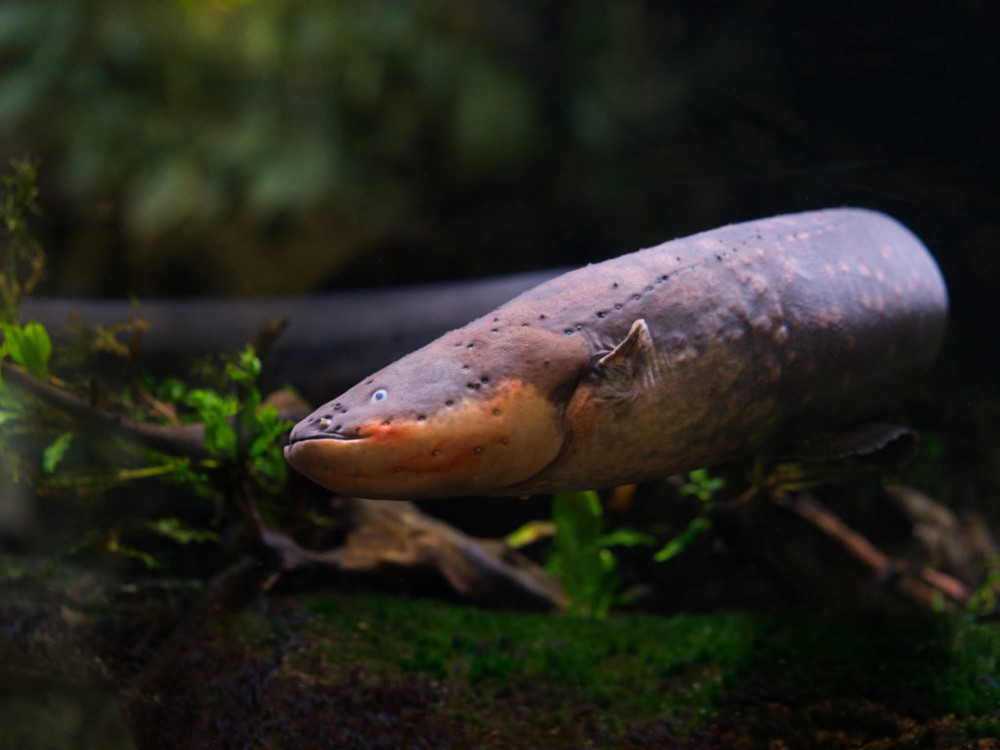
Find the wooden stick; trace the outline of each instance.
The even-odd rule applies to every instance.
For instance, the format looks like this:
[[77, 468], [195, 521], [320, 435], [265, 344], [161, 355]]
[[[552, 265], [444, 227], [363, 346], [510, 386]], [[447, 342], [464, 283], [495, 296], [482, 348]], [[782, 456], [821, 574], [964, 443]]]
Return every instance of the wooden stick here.
[[852, 556], [874, 572], [881, 579], [894, 579], [898, 590], [922, 605], [931, 608], [938, 604], [940, 593], [959, 604], [967, 603], [971, 595], [967, 586], [955, 578], [945, 573], [925, 567], [914, 573], [908, 566], [892, 559], [866, 538], [849, 526], [811, 494], [803, 492], [791, 495], [783, 504], [841, 546]]

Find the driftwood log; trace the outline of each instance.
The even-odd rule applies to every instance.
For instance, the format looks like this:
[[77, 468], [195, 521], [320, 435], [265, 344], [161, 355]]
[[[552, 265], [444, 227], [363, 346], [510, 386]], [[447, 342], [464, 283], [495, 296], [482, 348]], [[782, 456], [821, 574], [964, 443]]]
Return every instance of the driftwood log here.
[[525, 610], [552, 610], [565, 608], [567, 601], [560, 585], [531, 560], [500, 541], [471, 537], [449, 524], [428, 515], [411, 503], [340, 497], [331, 501], [334, 514], [345, 534], [343, 543], [329, 550], [315, 551], [304, 548], [288, 534], [262, 525], [259, 530], [262, 554], [276, 557], [275, 576], [290, 572], [328, 572], [386, 583], [400, 583], [411, 588], [416, 578], [436, 577], [461, 598], [483, 605]]

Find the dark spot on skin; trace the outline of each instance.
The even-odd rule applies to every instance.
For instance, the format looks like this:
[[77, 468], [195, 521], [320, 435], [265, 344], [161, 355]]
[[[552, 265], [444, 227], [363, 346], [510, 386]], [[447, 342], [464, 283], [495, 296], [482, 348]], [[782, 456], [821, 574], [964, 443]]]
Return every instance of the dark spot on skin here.
[[499, 333], [499, 329], [497, 328], [492, 328], [491, 331], [491, 333], [495, 334]]
[[482, 446], [475, 446], [474, 448], [474, 452], [478, 454], [481, 454], [484, 450]]
[[469, 343], [466, 348], [470, 349], [474, 348], [474, 344], [473, 343]]
[[530, 324], [526, 322], [522, 322], [520, 326], [525, 328], [530, 326]]
[[540, 314], [539, 316], [539, 320], [544, 320], [546, 319], [546, 315], [544, 314]]
[[543, 362], [543, 366], [545, 367], [549, 367], [550, 365], [550, 360], [544, 360]]
[[441, 451], [438, 449], [434, 449], [431, 453], [432, 456], [437, 456], [441, 455]]
[[572, 335], [574, 332], [574, 330], [570, 328], [566, 328], [568, 329], [564, 329], [564, 334], [567, 335]]
[[641, 299], [641, 295], [637, 293], [632, 295], [632, 299], [635, 301], [637, 301]]
[[420, 414], [416, 416], [416, 418], [418, 422], [423, 422], [427, 419], [426, 415]]
[[450, 399], [445, 402], [446, 407], [450, 407], [449, 408], [454, 406], [454, 401]]
[[716, 254], [716, 256], [715, 256], [717, 261], [721, 262], [723, 257], [721, 254]]
[[654, 289], [654, 287], [652, 286], [647, 286], [646, 289], [647, 292], [652, 292]]
[[659, 279], [660, 282], [665, 282], [669, 280], [669, 274], [663, 274]]
[[389, 419], [385, 420], [382, 423], [383, 426], [388, 426], [391, 424], [391, 420], [387, 420]]
[[501, 415], [501, 411], [498, 409], [493, 409], [493, 415], [498, 417]]
[[509, 445], [509, 441], [507, 437], [501, 437], [500, 440], [501, 444], [505, 445]]
[[492, 322], [496, 323], [499, 322], [499, 317], [494, 317], [492, 320]]
[[596, 316], [599, 318], [603, 318], [607, 315], [606, 311], [602, 310], [600, 310], [596, 312]]
[[677, 262], [681, 262], [681, 257], [679, 256], [675, 256]]
[[617, 311], [621, 311], [623, 308], [624, 307], [620, 304], [616, 304], [614, 308]]
[[481, 386], [479, 383], [470, 382], [466, 384], [467, 389], [472, 391], [479, 390]]
[[583, 329], [583, 325], [578, 323], [575, 327], [577, 331], [579, 331]]
[[466, 371], [470, 370], [470, 366], [467, 364], [462, 366], [462, 370], [465, 371]]
[[356, 435], [360, 435], [361, 431], [361, 427], [360, 426], [356, 426], [358, 427], [355, 427], [354, 432]]
[[613, 289], [617, 289], [619, 285], [618, 286], [618, 282], [614, 282], [612, 285], [612, 287]]
[[489, 383], [490, 379], [488, 375], [483, 375], [481, 376], [480, 377], [480, 382], [484, 384]]

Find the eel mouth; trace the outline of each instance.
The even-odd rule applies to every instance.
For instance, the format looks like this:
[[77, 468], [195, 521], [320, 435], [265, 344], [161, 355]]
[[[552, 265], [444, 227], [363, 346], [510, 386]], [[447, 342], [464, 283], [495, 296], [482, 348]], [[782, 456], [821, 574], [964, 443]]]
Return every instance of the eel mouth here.
[[346, 442], [364, 440], [369, 436], [363, 435], [352, 435], [339, 432], [320, 433], [301, 435], [296, 436], [293, 431], [289, 438], [289, 442], [285, 447], [286, 454], [292, 446], [302, 443], [315, 440], [330, 440]]
[[564, 439], [560, 417], [555, 406], [531, 385], [520, 381], [506, 381], [485, 397], [464, 400], [421, 419], [368, 420], [344, 432], [323, 432], [314, 415], [296, 426], [284, 451], [287, 462], [299, 472], [333, 492], [371, 498], [411, 499], [488, 494], [537, 474], [558, 455]]
[[332, 420], [327, 416], [319, 416], [318, 411], [325, 411], [325, 407], [307, 417], [294, 426], [289, 435], [288, 444], [285, 449], [287, 455], [288, 449], [297, 444], [314, 440], [357, 441], [369, 438], [373, 432], [369, 423], [363, 423], [348, 430], [338, 429], [331, 429]]

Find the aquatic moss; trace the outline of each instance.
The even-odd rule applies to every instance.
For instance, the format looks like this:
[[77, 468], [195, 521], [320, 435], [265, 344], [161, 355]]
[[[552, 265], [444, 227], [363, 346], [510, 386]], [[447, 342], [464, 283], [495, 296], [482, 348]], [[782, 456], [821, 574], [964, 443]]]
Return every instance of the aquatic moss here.
[[[330, 597], [310, 602], [315, 618], [308, 627], [330, 665], [362, 664], [371, 672], [418, 673], [447, 683], [452, 691], [467, 691], [462, 711], [487, 711], [493, 702], [512, 696], [539, 715], [568, 717], [583, 704], [593, 710], [608, 729], [665, 716], [692, 726], [734, 707], [774, 702], [793, 712], [808, 709], [808, 720], [833, 731], [863, 719], [877, 734], [880, 724], [896, 720], [884, 716], [885, 707], [904, 716], [920, 718], [950, 714], [969, 718], [987, 714], [999, 704], [1000, 628], [942, 615], [708, 614], [667, 618], [622, 616], [604, 622], [486, 611], [423, 600], [398, 600], [376, 597]], [[986, 731], [976, 724], [973, 734]]]

